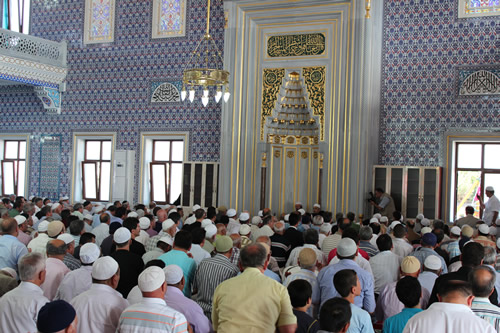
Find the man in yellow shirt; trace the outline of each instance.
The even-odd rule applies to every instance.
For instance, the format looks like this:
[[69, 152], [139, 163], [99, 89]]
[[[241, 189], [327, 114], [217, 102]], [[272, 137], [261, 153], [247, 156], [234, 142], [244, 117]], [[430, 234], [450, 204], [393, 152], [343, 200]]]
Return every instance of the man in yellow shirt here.
[[259, 243], [255, 243], [247, 246], [240, 251], [240, 265], [244, 272], [238, 276], [225, 281], [216, 288], [213, 299], [212, 318], [213, 329], [219, 333], [230, 332], [265, 332], [274, 333], [277, 328], [280, 333], [295, 333], [297, 320], [293, 312], [289, 295], [286, 288], [282, 285], [263, 274], [269, 262], [270, 253], [265, 246]]

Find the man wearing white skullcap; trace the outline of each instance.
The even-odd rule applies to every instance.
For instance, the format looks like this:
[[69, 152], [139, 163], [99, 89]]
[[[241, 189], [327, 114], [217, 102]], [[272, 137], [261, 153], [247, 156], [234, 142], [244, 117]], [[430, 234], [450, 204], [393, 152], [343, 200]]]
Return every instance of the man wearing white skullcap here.
[[337, 256], [340, 260], [339, 262], [322, 269], [318, 276], [318, 282], [320, 286], [321, 294], [321, 304], [322, 304], [329, 299], [340, 295], [338, 294], [333, 284], [333, 278], [338, 271], [345, 269], [351, 269], [355, 270], [361, 283], [361, 295], [355, 299], [355, 305], [371, 313], [375, 311], [374, 283], [372, 275], [360, 267], [354, 260], [359, 252], [355, 241], [350, 238], [344, 238], [340, 240], [337, 249]]
[[157, 332], [165, 332], [180, 333], [188, 331], [189, 325], [184, 315], [167, 306], [164, 299], [167, 288], [164, 271], [160, 268], [156, 266], [151, 266], [144, 270], [139, 276], [138, 285], [143, 297], [142, 301], [126, 308], [120, 317], [117, 332], [132, 332], [136, 333]]
[[301, 202], [295, 202], [294, 209], [295, 207], [295, 211], [300, 211], [298, 210], [303, 208], [303, 206]]
[[77, 296], [70, 302], [76, 311], [78, 318], [78, 332], [94, 332], [111, 333], [115, 332], [117, 327], [120, 316], [124, 309], [129, 306], [128, 301], [122, 297], [120, 293], [115, 290], [120, 280], [120, 272], [118, 263], [111, 257], [107, 256], [96, 259], [92, 267], [91, 272], [92, 283], [90, 289]]
[[116, 230], [113, 236], [114, 243], [116, 244], [116, 251], [110, 255], [119, 264], [121, 275], [121, 277], [116, 290], [122, 294], [124, 298], [126, 298], [131, 289], [137, 284], [137, 280], [139, 275], [143, 269], [144, 264], [140, 256], [134, 253], [130, 252], [131, 237], [131, 233], [126, 227], [121, 227]]
[[313, 205], [313, 216], [320, 214], [321, 210], [321, 208], [320, 204], [317, 203]]
[[177, 265], [168, 265], [163, 270], [165, 273], [166, 282], [168, 287], [165, 296], [165, 300], [168, 306], [184, 315], [189, 323], [194, 327], [196, 332], [205, 333], [211, 332], [211, 325], [208, 319], [205, 315], [201, 307], [194, 301], [184, 296], [182, 292], [185, 282], [182, 269]]
[[474, 238], [474, 241], [479, 243], [484, 246], [482, 247], [487, 247], [487, 246], [495, 248], [495, 242], [490, 238], [489, 234], [490, 228], [485, 224], [479, 224], [477, 230], [478, 228], [478, 233], [477, 237]]
[[18, 227], [18, 232], [17, 239], [26, 246], [27, 246], [32, 239], [32, 237], [25, 232], [28, 230], [28, 222], [26, 218], [22, 215], [18, 215], [13, 218], [16, 220]]
[[[442, 272], [441, 261], [438, 257], [434, 255], [430, 255], [425, 259], [423, 267], [423, 271], [419, 274], [418, 279], [422, 287], [426, 289], [429, 297], [431, 293], [436, 280]], [[424, 300], [427, 305], [428, 302], [428, 298]]]
[[81, 267], [81, 262], [73, 256], [75, 247], [75, 241], [74, 237], [69, 234], [65, 233], [58, 236], [57, 239], [61, 240], [65, 242], [67, 248], [66, 253], [63, 260], [64, 264], [72, 271], [77, 269]]
[[166, 236], [166, 237], [170, 237], [173, 241], [175, 234], [177, 230], [176, 225], [176, 221], [175, 221], [170, 218], [162, 222], [161, 227], [162, 225], [162, 230], [156, 236], [150, 237], [145, 248], [146, 248], [146, 251], [151, 251], [156, 249], [159, 239]]
[[34, 252], [39, 253], [46, 257], [46, 246], [48, 242], [49, 241], [53, 239], [49, 237], [47, 233], [49, 222], [47, 221], [43, 221], [39, 223], [38, 228], [37, 236], [29, 242], [28, 246], [27, 247], [32, 253]]
[[163, 236], [158, 240], [157, 244], [157, 248], [154, 250], [146, 252], [142, 257], [144, 264], [146, 264], [152, 260], [154, 260], [161, 256], [163, 254], [171, 250], [173, 245], [173, 240], [171, 237]]
[[495, 223], [495, 222], [499, 216], [500, 206], [500, 202], [498, 198], [494, 195], [495, 191], [492, 186], [487, 186], [485, 190], [485, 195], [489, 198], [487, 202], [483, 204], [482, 198], [478, 197], [480, 201], [481, 207], [484, 209], [483, 214], [483, 221], [489, 226]]
[[85, 243], [80, 250], [80, 259], [82, 263], [81, 267], [70, 272], [65, 275], [55, 295], [54, 300], [58, 300], [60, 299], [69, 302], [76, 296], [91, 288], [92, 282], [91, 271], [92, 273], [92, 264], [100, 257], [100, 249], [95, 243]]
[[139, 223], [140, 231], [138, 237], [137, 235], [135, 239], [138, 243], [139, 242], [145, 246], [147, 245], [147, 241], [151, 238], [147, 231], [151, 226], [151, 222], [148, 217], [142, 217], [140, 218], [139, 219]]

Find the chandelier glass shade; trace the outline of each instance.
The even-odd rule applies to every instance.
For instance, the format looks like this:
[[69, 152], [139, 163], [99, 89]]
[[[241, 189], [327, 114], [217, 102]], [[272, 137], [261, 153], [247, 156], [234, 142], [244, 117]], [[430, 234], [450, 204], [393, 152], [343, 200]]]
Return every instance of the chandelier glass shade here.
[[181, 100], [184, 101], [187, 97], [191, 103], [193, 102], [197, 94], [201, 97], [202, 104], [207, 107], [211, 94], [217, 104], [223, 98], [226, 103], [230, 96], [228, 85], [229, 72], [221, 68], [223, 63], [221, 53], [210, 34], [209, 28], [210, 24], [210, 0], [208, 0], [207, 9], [207, 15], [206, 32], [203, 37], [198, 43], [183, 71], [183, 86], [181, 92]]

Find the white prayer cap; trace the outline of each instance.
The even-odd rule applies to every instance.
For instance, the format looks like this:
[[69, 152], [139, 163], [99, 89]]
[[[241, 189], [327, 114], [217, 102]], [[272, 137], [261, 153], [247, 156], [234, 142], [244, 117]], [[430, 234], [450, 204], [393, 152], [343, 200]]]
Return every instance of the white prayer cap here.
[[127, 217], [133, 217], [137, 218], [138, 216], [139, 215], [135, 212], [132, 212], [128, 213]]
[[380, 213], [377, 213], [372, 216], [375, 218], [380, 219], [382, 216]]
[[58, 200], [60, 201], [64, 201], [69, 200], [69, 197], [65, 196], [62, 197]]
[[140, 209], [138, 209], [137, 211], [136, 209], [137, 216], [138, 214], [138, 218], [144, 217], [145, 213], [144, 210]]
[[426, 218], [425, 218], [423, 219], [422, 219], [420, 223], [421, 223], [421, 225], [425, 227], [425, 226], [429, 226], [430, 224], [430, 220]]
[[399, 221], [393, 221], [389, 227], [392, 231], [394, 229], [396, 225], [401, 224]]
[[320, 204], [316, 203], [312, 206], [315, 208], [321, 208]]
[[83, 264], [90, 264], [94, 262], [99, 258], [100, 254], [100, 248], [94, 243], [87, 243], [82, 246], [81, 246], [79, 255], [80, 259]]
[[295, 202], [295, 205], [301, 205], [303, 204], [299, 201]]
[[339, 243], [337, 250], [337, 254], [342, 257], [348, 257], [352, 256], [356, 253], [357, 249], [357, 245], [356, 245], [355, 241], [350, 238], [343, 238]]
[[421, 229], [421, 235], [425, 235], [424, 234], [432, 232], [432, 229], [429, 227], [425, 227]]
[[251, 231], [251, 227], [249, 225], [245, 224], [240, 226], [239, 234], [243, 236], [247, 236]]
[[500, 238], [499, 239], [498, 238], [496, 242], [497, 248], [500, 248]]
[[290, 214], [286, 214], [284, 217], [284, 221], [287, 222], [289, 221], [289, 218]]
[[150, 219], [146, 217], [142, 217], [139, 219], [139, 223], [140, 229], [146, 230], [147, 229], [150, 227], [151, 223]]
[[104, 207], [107, 209], [112, 206], [113, 206], [113, 203], [109, 203]]
[[252, 216], [251, 224], [254, 225], [259, 225], [262, 221], [261, 217], [259, 216], [254, 216], [253, 218]]
[[70, 244], [70, 243], [75, 241], [75, 239], [71, 235], [67, 233], [63, 233], [58, 236], [57, 239], [60, 240], [64, 241], [65, 244]]
[[259, 210], [258, 215], [258, 217], [263, 217], [263, 210]]
[[16, 280], [18, 279], [18, 277], [17, 273], [13, 268], [9, 267], [5, 267], [0, 270], [3, 271], [7, 273], [13, 278]]
[[425, 218], [423, 214], [418, 214], [416, 217], [416, 219], [420, 220], [420, 221]]
[[84, 220], [93, 220], [93, 218], [91, 214], [86, 213], [86, 214], [83, 215]]
[[26, 216], [25, 218], [23, 215], [18, 215], [13, 218], [16, 220], [16, 221], [18, 225], [19, 225], [23, 224], [26, 220]]
[[139, 289], [143, 292], [150, 292], [154, 291], [158, 289], [162, 286], [165, 281], [165, 274], [163, 270], [159, 267], [155, 266], [150, 266], [141, 273], [138, 278], [138, 285]]
[[51, 207], [52, 207], [53, 203], [50, 202], [45, 205]]
[[485, 189], [485, 190], [490, 192], [494, 192], [494, 187], [492, 186], [487, 186]]
[[195, 204], [192, 208], [193, 212], [194, 212], [199, 209], [201, 208], [201, 206], [197, 204]]
[[450, 231], [451, 233], [452, 234], [458, 236], [460, 236], [461, 232], [461, 231], [460, 227], [456, 226], [453, 226]]
[[162, 230], [165, 231], [166, 231], [171, 228], [171, 227], [175, 225], [175, 223], [172, 219], [168, 219], [163, 222], [162, 223]]
[[331, 231], [331, 227], [332, 227], [330, 223], [323, 223], [320, 228], [320, 232], [327, 233], [325, 232], [329, 232]]
[[202, 228], [206, 228], [205, 227], [213, 224], [211, 220], [209, 219], [204, 219], [203, 221], [202, 219], [201, 226]]
[[128, 229], [124, 227], [119, 227], [115, 232], [113, 236], [113, 240], [118, 244], [122, 244], [126, 242], [131, 239], [131, 234], [129, 230]]
[[163, 242], [171, 246], [173, 246], [173, 239], [171, 237], [167, 236], [164, 236], [160, 238], [159, 241]]
[[178, 265], [172, 264], [166, 266], [163, 270], [167, 284], [172, 285], [174, 285], [178, 283], [182, 280], [183, 276], [183, 271]]
[[232, 217], [236, 216], [236, 210], [232, 208], [231, 208], [227, 211], [226, 215], [231, 218]]
[[305, 213], [306, 213], [304, 209], [300, 208], [302, 209], [299, 209], [298, 211], [301, 215], [305, 215]]
[[377, 219], [378, 218], [372, 217], [369, 222], [370, 223], [379, 223], [379, 220]]
[[177, 212], [177, 208], [176, 210], [175, 208], [168, 211], [168, 216], [172, 213]]
[[482, 225], [479, 225], [478, 229], [480, 233], [485, 234], [489, 234], [489, 229], [488, 225], [484, 224], [480, 224]]
[[29, 196], [28, 200], [31, 201], [32, 201], [35, 196], [31, 195], [33, 196]]
[[191, 215], [191, 216], [187, 218], [184, 222], [184, 225], [189, 225], [196, 222], [196, 218], [195, 215]]
[[239, 219], [241, 221], [248, 221], [250, 219], [250, 215], [248, 213], [244, 212], [242, 212], [241, 214], [240, 212]]
[[56, 202], [57, 203], [53, 203], [51, 206], [52, 211], [53, 210], [59, 207], [60, 205], [60, 203]]
[[118, 272], [119, 266], [115, 259], [109, 256], [106, 256], [96, 259], [92, 266], [92, 278], [101, 281], [108, 280]]
[[205, 238], [209, 239], [216, 235], [217, 231], [217, 227], [214, 225], [212, 224], [204, 228], [206, 232]]
[[424, 264], [425, 267], [432, 270], [439, 270], [442, 266], [441, 260], [436, 256], [434, 255], [430, 255], [425, 259]]
[[38, 231], [41, 232], [47, 232], [49, 223], [47, 220], [43, 220], [45, 221], [40, 222], [38, 226]]
[[388, 218], [385, 216], [381, 216], [379, 219], [381, 223], [386, 223], [388, 222]]

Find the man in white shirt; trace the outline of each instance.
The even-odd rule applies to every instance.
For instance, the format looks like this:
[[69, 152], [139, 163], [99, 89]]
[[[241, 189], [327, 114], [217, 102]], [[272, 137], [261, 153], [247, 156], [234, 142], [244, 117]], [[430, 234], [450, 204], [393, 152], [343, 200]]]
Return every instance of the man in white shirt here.
[[393, 246], [391, 237], [387, 234], [381, 234], [377, 240], [377, 245], [380, 252], [369, 260], [370, 266], [371, 266], [374, 278], [374, 290], [375, 294], [379, 294], [381, 290], [386, 284], [397, 281], [399, 278], [399, 271], [402, 258], [392, 252], [391, 251]]
[[[494, 188], [491, 186], [487, 186], [485, 190], [485, 195], [490, 199], [485, 203], [479, 198], [481, 206], [484, 209], [483, 214], [483, 221], [489, 226], [495, 223], [498, 218], [500, 209], [500, 202], [498, 198], [494, 194]], [[500, 232], [500, 228], [499, 229]]]
[[69, 302], [75, 297], [91, 288], [92, 282], [91, 272], [93, 263], [98, 259], [101, 253], [100, 248], [94, 243], [85, 243], [80, 250], [80, 260], [82, 264], [81, 267], [66, 274], [63, 279], [55, 295], [54, 300], [60, 299]]
[[146, 217], [143, 217], [139, 218], [139, 223], [140, 231], [138, 236], [136, 236], [135, 240], [139, 242], [145, 246], [147, 245], [147, 241], [149, 240], [150, 236], [147, 232], [147, 231], [151, 226], [151, 221]]
[[189, 325], [184, 315], [167, 306], [164, 298], [167, 288], [164, 271], [160, 268], [155, 266], [151, 266], [146, 269], [139, 275], [138, 282], [139, 289], [141, 290], [143, 298], [141, 302], [130, 306], [125, 309], [120, 317], [117, 332], [126, 333], [143, 333], [155, 331], [161, 331], [175, 333], [179, 333], [188, 331]]
[[128, 301], [124, 299], [120, 293], [115, 290], [118, 284], [120, 277], [119, 265], [112, 257], [106, 256], [97, 259], [92, 267], [92, 284], [90, 289], [77, 296], [71, 301], [71, 305], [75, 308], [78, 318], [78, 332], [94, 332], [111, 333], [115, 332], [117, 327], [120, 316], [124, 309], [129, 305]]
[[202, 260], [211, 257], [210, 253], [206, 251], [203, 247], [205, 242], [206, 232], [205, 228], [195, 228], [192, 232], [192, 245], [189, 251], [192, 255], [197, 265], [198, 266]]
[[474, 297], [471, 290], [470, 284], [464, 281], [447, 281], [441, 284], [438, 293], [439, 302], [433, 303], [428, 309], [413, 316], [408, 322], [404, 329], [403, 333], [436, 332], [472, 332], [491, 333], [496, 332], [493, 326], [484, 320], [476, 316], [470, 308]]
[[109, 230], [110, 220], [110, 216], [106, 213], [102, 213], [99, 217], [100, 223], [96, 227], [92, 229], [91, 233], [95, 235], [96, 237], [96, 244], [100, 247], [104, 239], [108, 237], [110, 235]]
[[317, 247], [319, 240], [319, 236], [317, 231], [313, 229], [309, 229], [304, 232], [304, 245], [294, 248], [291, 252], [286, 264], [286, 267], [294, 265], [298, 265], [298, 258], [301, 251], [305, 248], [309, 248], [315, 251], [317, 258], [317, 262], [321, 264], [322, 266], [326, 265], [326, 255]]
[[36, 322], [39, 310], [49, 301], [43, 294], [43, 290], [39, 287], [45, 281], [45, 258], [39, 253], [31, 253], [21, 258], [19, 265], [19, 275], [21, 282], [19, 286], [5, 294], [0, 299], [0, 332], [37, 332]]
[[406, 236], [407, 232], [402, 224], [398, 224], [394, 227], [393, 232], [394, 237], [393, 240], [393, 253], [394, 253], [402, 258], [403, 258], [409, 255], [413, 250], [413, 246], [407, 241]]
[[[439, 258], [434, 255], [430, 255], [425, 259], [423, 267], [423, 271], [419, 274], [418, 278], [419, 284], [420, 282], [422, 288], [427, 290], [427, 296], [430, 296], [436, 280], [442, 272], [441, 262]], [[426, 304], [428, 304], [428, 298], [424, 298], [424, 294], [423, 297]]]
[[142, 257], [144, 264], [146, 264], [151, 261], [157, 259], [162, 255], [167, 252], [171, 250], [173, 245], [173, 240], [171, 237], [167, 236], [163, 236], [158, 240], [156, 249], [146, 252]]
[[38, 228], [37, 236], [32, 239], [28, 244], [27, 248], [32, 252], [34, 252], [41, 253], [44, 258], [46, 258], [46, 246], [48, 242], [49, 241], [53, 239], [49, 237], [47, 233], [49, 222], [47, 221], [43, 221], [39, 223]]

